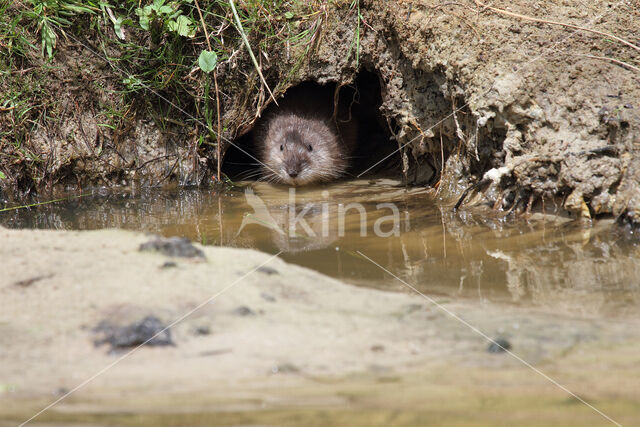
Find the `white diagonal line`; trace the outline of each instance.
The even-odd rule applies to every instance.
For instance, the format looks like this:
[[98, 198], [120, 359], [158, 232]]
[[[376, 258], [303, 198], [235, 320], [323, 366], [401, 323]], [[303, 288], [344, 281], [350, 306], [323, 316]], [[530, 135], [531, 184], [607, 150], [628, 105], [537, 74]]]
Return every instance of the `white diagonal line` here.
[[360, 255], [403, 284], [424, 298], [439, 309], [448, 315], [466, 326], [474, 332], [482, 337], [492, 344], [497, 346], [511, 356], [553, 384], [593, 410], [612, 423], [618, 426], [622, 425], [607, 415], [561, 384], [516, 354], [501, 345], [486, 334], [460, 317], [456, 314], [452, 312], [429, 296], [423, 293], [382, 266], [361, 252], [355, 251]]
[[[122, 74], [130, 78], [135, 78], [141, 86], [172, 106], [204, 127], [211, 132], [215, 133], [211, 127], [206, 124], [201, 120], [195, 117], [156, 91], [155, 90], [121, 68], [115, 65], [104, 56], [95, 51], [71, 34], [67, 34], [67, 37], [72, 39], [99, 58], [107, 62], [109, 65]], [[276, 174], [278, 173], [273, 169], [232, 141], [221, 134], [220, 138], [231, 145]], [[222, 177], [218, 177], [219, 181]]]
[[89, 383], [122, 361], [130, 356], [142, 347], [164, 332], [182, 321], [194, 313], [237, 284], [245, 278], [280, 255], [283, 252], [281, 251], [270, 257], [264, 262], [243, 275], [210, 297], [205, 300], [194, 308], [176, 319], [162, 330], [158, 332], [141, 344], [132, 349], [85, 380], [38, 412], [19, 425], [22, 427], [75, 392]]

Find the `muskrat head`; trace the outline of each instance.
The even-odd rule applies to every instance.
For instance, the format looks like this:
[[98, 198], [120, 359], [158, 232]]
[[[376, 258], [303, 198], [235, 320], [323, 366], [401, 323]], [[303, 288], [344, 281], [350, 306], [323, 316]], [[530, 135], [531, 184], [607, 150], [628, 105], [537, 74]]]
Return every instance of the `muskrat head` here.
[[293, 115], [276, 116], [271, 122], [266, 135], [262, 143], [262, 159], [265, 178], [295, 186], [308, 184], [314, 182], [331, 180], [341, 175], [346, 168], [345, 156], [338, 142], [338, 135], [326, 124], [322, 120], [298, 117]]

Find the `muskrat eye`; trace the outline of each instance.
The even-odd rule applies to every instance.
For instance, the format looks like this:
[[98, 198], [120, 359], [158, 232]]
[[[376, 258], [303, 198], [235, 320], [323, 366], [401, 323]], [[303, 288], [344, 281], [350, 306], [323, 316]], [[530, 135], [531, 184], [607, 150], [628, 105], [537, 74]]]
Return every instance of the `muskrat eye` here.
[[314, 150], [313, 149], [312, 145], [308, 145], [308, 150], [310, 151]]
[[280, 151], [283, 151], [284, 150], [284, 146], [282, 145], [280, 145]]

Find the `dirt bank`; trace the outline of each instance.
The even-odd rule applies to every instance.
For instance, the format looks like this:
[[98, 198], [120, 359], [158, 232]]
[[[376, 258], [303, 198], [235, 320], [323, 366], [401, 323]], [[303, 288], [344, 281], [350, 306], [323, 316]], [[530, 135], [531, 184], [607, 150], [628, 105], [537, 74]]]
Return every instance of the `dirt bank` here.
[[[291, 417], [311, 422], [349, 421], [350, 425], [385, 424], [402, 412], [398, 424], [411, 425], [428, 418], [451, 422], [495, 424], [497, 414], [503, 422], [603, 423], [605, 419], [510, 356], [487, 352], [487, 341], [416, 294], [393, 293], [354, 287], [255, 251], [199, 246], [206, 258], [172, 258], [156, 253], [139, 251], [139, 246], [151, 237], [122, 231], [76, 232], [44, 231], [13, 231], [0, 228], [0, 256], [6, 273], [0, 280], [0, 421], [21, 421], [109, 365], [118, 362], [42, 416], [41, 420], [68, 422], [158, 424], [158, 413], [165, 413], [167, 424], [192, 417], [195, 424], [253, 422], [271, 424], [291, 423]], [[624, 425], [637, 423], [639, 394], [635, 381], [638, 362], [638, 318], [583, 320], [508, 306], [467, 304], [439, 299], [443, 306], [493, 337], [506, 337], [513, 351]], [[94, 345], [101, 335], [93, 329], [103, 323], [125, 325], [153, 314], [166, 325], [199, 307], [192, 314], [170, 328], [173, 346], [144, 347], [119, 362], [126, 349], [111, 352], [108, 345]]]
[[[245, 24], [263, 25], [247, 29], [252, 48], [257, 54], [268, 85], [278, 94], [303, 80], [352, 84], [361, 70], [371, 71], [380, 80], [382, 124], [395, 144], [402, 144], [403, 167], [411, 180], [438, 187], [444, 197], [457, 197], [466, 185], [481, 182], [482, 201], [500, 209], [523, 209], [555, 203], [576, 216], [593, 217], [602, 214], [619, 216], [623, 222], [637, 222], [640, 214], [640, 104], [640, 57], [636, 24], [640, 19], [639, 2], [574, 1], [542, 5], [518, 0], [493, 2], [490, 9], [475, 0], [444, 4], [433, 1], [368, 1], [359, 2], [306, 3], [264, 15], [239, 1], [240, 14]], [[23, 133], [16, 103], [0, 113], [3, 128], [0, 169], [6, 176], [0, 183], [6, 195], [63, 187], [110, 186], [133, 182], [143, 185], [209, 183], [215, 168], [215, 138], [211, 139], [204, 122], [215, 123], [213, 95], [210, 77], [198, 71], [192, 45], [205, 44], [201, 27], [180, 51], [194, 66], [168, 68], [160, 59], [140, 64], [129, 60], [125, 46], [113, 42], [111, 23], [99, 21], [90, 28], [78, 18], [83, 38], [60, 38], [52, 68], [35, 59], [5, 62], [7, 79], [0, 86], [13, 96], [20, 96], [20, 85], [28, 85], [38, 103], [28, 131]], [[228, 40], [219, 50], [218, 73], [224, 138], [231, 141], [247, 131], [270, 99], [231, 21], [231, 11], [206, 0], [202, 7], [227, 17], [222, 23], [205, 13], [207, 24]], [[165, 84], [154, 91], [122, 83], [129, 72], [150, 72], [143, 66], [155, 68]], [[155, 49], [140, 29], [127, 27], [125, 40]], [[104, 60], [93, 37], [106, 46], [112, 57], [122, 56], [118, 66]], [[133, 12], [118, 8], [120, 15]], [[302, 42], [292, 42], [298, 33]]]

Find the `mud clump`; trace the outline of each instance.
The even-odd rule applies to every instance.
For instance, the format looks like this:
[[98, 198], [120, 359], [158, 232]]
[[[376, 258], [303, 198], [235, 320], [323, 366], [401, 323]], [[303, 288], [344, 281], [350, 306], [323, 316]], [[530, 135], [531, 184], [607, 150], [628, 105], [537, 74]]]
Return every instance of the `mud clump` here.
[[251, 316], [255, 316], [256, 314], [252, 309], [246, 306], [240, 306], [233, 310], [234, 314], [238, 316], [244, 317]]
[[13, 284], [16, 286], [25, 288], [28, 287], [39, 281], [53, 277], [53, 274], [46, 274], [48, 275], [43, 275], [37, 276], [23, 280], [18, 281]]
[[503, 353], [511, 349], [511, 343], [507, 340], [503, 338], [499, 338], [492, 341], [487, 348], [487, 352], [492, 354]]
[[170, 238], [156, 238], [140, 245], [139, 250], [143, 252], [145, 251], [158, 252], [164, 255], [172, 257], [195, 258], [206, 259], [203, 251], [198, 248], [196, 248], [188, 238], [172, 237]]
[[259, 266], [256, 271], [260, 272], [269, 276], [271, 275], [275, 275], [279, 274], [278, 270], [277, 270], [274, 268], [267, 266]]
[[94, 328], [93, 332], [104, 335], [103, 337], [94, 341], [95, 346], [100, 346], [104, 344], [109, 344], [111, 352], [118, 351], [142, 345], [151, 346], [175, 346], [170, 330], [164, 323], [154, 316], [149, 316], [125, 326], [115, 326], [108, 321], [104, 321]]

